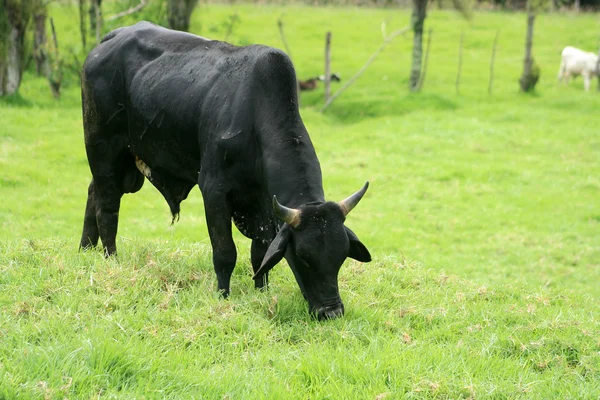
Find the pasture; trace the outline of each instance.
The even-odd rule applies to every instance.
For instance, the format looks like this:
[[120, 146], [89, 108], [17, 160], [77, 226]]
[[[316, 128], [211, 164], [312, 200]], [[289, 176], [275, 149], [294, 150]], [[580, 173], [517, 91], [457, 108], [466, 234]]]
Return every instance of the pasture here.
[[[238, 263], [232, 279], [232, 296], [226, 301], [218, 298], [200, 192], [196, 188], [182, 205], [181, 220], [173, 225], [165, 200], [147, 181], [140, 193], [123, 197], [118, 238], [119, 258], [104, 259], [99, 251], [77, 252], [90, 174], [84, 150], [77, 76], [67, 76], [62, 99], [53, 100], [45, 80], [27, 72], [18, 96], [0, 102], [0, 398], [264, 398], [331, 399], [453, 398], [600, 398], [600, 180], [599, 93], [583, 93], [581, 79], [564, 88], [556, 83], [561, 48], [568, 45], [595, 50], [599, 34], [598, 15], [542, 14], [537, 19], [533, 54], [541, 69], [541, 79], [533, 96], [518, 93], [526, 19], [523, 13], [477, 12], [469, 22], [453, 12], [432, 9], [425, 23], [434, 30], [423, 92], [407, 93], [412, 35], [400, 36], [384, 50], [367, 72], [321, 115], [322, 89], [302, 94], [302, 114], [320, 159], [327, 198], [338, 201], [370, 181], [370, 190], [346, 221], [374, 255], [372, 264], [348, 261], [340, 273], [340, 292], [346, 306], [346, 317], [322, 323], [311, 319], [292, 274], [284, 262], [273, 269], [269, 292], [253, 290], [248, 241], [238, 234]], [[382, 20], [388, 33], [409, 24], [410, 10], [202, 4], [193, 15], [192, 32], [221, 40], [223, 22], [236, 12], [241, 21], [228, 39], [235, 44], [261, 43], [282, 48], [276, 22], [281, 15], [299, 78], [322, 74], [324, 32], [333, 31], [332, 70], [348, 80], [380, 45]], [[78, 42], [76, 8], [56, 7], [51, 10], [63, 49]], [[493, 95], [487, 93], [491, 48], [496, 29], [500, 29]], [[460, 95], [454, 93], [460, 32], [465, 31]]]

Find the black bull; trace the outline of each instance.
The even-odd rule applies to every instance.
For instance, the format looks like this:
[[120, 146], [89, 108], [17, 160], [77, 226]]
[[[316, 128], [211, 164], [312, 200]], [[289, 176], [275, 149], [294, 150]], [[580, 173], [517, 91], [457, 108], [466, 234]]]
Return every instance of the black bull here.
[[237, 256], [232, 234], [232, 221], [245, 236], [252, 239], [251, 258], [256, 288], [267, 286], [268, 271], [285, 256], [312, 312], [320, 319], [341, 316], [344, 311], [338, 288], [338, 272], [347, 256], [366, 263], [372, 259], [368, 250], [344, 223], [346, 215], [360, 200], [369, 185], [341, 202], [325, 202], [319, 161], [298, 110], [295, 73], [289, 58], [280, 50], [258, 45], [238, 47], [142, 22], [110, 32], [87, 57], [82, 74], [82, 100], [85, 147], [93, 179], [89, 186], [81, 244], [82, 248], [95, 247], [101, 238], [106, 255], [114, 254], [121, 195], [138, 191], [146, 178], [160, 191], [169, 205], [173, 218], [178, 215], [181, 203], [197, 183], [202, 193], [219, 290], [227, 297]]

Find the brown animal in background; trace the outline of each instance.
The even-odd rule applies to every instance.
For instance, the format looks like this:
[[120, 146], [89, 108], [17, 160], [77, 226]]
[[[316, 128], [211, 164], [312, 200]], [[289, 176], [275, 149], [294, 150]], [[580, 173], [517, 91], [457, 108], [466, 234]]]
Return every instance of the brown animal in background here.
[[[320, 81], [324, 81], [325, 79], [325, 75], [321, 75], [316, 77], [305, 80], [304, 81], [300, 80], [298, 82], [301, 91], [305, 91], [312, 90], [316, 89], [318, 86], [318, 82]], [[342, 80], [341, 79], [338, 74], [332, 73], [329, 80], [338, 82]]]

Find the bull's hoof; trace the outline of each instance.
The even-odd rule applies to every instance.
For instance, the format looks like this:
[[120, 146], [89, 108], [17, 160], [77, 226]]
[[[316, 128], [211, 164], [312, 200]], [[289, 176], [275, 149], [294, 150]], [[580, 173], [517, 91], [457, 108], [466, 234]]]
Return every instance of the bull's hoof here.
[[262, 275], [264, 276], [254, 279], [254, 285], [255, 289], [259, 290], [264, 291], [268, 289], [268, 279], [267, 274]]
[[107, 248], [104, 248], [104, 257], [107, 258], [111, 257], [112, 256], [116, 257], [117, 255], [117, 254], [116, 250], [112, 250]]
[[80, 244], [79, 247], [78, 251], [85, 251], [92, 250], [96, 248], [96, 246], [88, 243], [89, 244]]

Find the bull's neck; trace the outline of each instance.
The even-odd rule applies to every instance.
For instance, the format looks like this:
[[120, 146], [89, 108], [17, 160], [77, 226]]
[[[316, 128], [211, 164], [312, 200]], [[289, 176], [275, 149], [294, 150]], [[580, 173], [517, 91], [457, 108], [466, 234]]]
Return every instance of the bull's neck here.
[[266, 142], [264, 157], [268, 189], [271, 195], [276, 195], [279, 202], [289, 207], [297, 207], [306, 203], [325, 202], [320, 164], [317, 158], [314, 147], [303, 124], [299, 122], [295, 127], [288, 126], [283, 130], [263, 138]]

